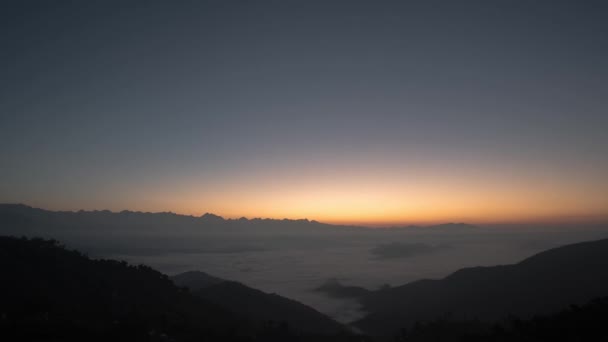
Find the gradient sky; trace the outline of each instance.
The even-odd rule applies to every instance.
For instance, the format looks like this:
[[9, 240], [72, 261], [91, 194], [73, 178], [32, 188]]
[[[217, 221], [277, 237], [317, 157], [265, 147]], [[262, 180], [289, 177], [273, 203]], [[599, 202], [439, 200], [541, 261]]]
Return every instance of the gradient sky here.
[[166, 211], [198, 215], [208, 211], [229, 217], [305, 217], [327, 222], [381, 224], [453, 221], [484, 222], [590, 221], [608, 219], [608, 6], [605, 1], [429, 1], [411, 2], [353, 1], [215, 1], [4, 1], [0, 7], [0, 202], [19, 202], [50, 209], [94, 209]]

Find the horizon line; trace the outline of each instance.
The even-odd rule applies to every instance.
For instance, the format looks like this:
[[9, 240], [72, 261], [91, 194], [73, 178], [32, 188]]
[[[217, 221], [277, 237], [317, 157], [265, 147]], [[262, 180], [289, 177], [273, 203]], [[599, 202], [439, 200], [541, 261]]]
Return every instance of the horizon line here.
[[464, 224], [474, 226], [498, 227], [503, 226], [541, 226], [554, 225], [558, 226], [569, 225], [581, 225], [583, 226], [608, 224], [608, 215], [604, 216], [600, 215], [591, 215], [582, 217], [573, 215], [569, 216], [562, 216], [560, 220], [539, 219], [524, 221], [505, 220], [499, 221], [453, 220], [401, 221], [386, 221], [380, 222], [348, 220], [324, 220], [310, 219], [306, 217], [301, 218], [275, 217], [251, 217], [235, 215], [224, 216], [209, 212], [204, 212], [203, 214], [183, 213], [171, 211], [145, 211], [125, 209], [120, 210], [102, 209], [50, 209], [17, 202], [0, 202], [0, 205], [7, 205], [22, 206], [35, 209], [53, 212], [67, 212], [71, 213], [86, 212], [109, 212], [114, 214], [118, 214], [126, 212], [144, 214], [172, 214], [178, 216], [197, 218], [201, 218], [207, 216], [213, 216], [226, 221], [234, 221], [243, 220], [252, 221], [256, 220], [285, 221], [306, 221], [312, 223], [340, 226], [347, 226], [367, 228], [401, 228], [411, 226], [427, 227], [432, 226], [452, 224]]

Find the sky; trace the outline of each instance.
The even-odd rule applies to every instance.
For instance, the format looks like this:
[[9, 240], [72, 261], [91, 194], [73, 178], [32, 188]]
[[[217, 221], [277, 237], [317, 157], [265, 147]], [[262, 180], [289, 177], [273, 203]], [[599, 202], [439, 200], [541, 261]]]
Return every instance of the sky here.
[[608, 4], [600, 1], [285, 1], [3, 1], [0, 7], [0, 202], [22, 203], [54, 210], [92, 209], [166, 211], [196, 215], [211, 212], [227, 217], [308, 218], [326, 222], [380, 225], [458, 221], [485, 223], [608, 221]]

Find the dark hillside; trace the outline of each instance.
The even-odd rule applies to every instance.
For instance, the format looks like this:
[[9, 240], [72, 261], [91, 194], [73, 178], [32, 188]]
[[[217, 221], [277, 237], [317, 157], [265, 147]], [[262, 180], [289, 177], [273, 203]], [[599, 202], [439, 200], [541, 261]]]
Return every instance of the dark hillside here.
[[469, 268], [460, 270], [443, 279], [437, 280], [423, 280], [381, 291], [377, 291], [362, 298], [366, 308], [372, 313], [356, 324], [366, 332], [377, 333], [396, 330], [404, 326], [409, 326], [416, 321], [433, 320], [448, 315], [456, 319], [470, 319], [497, 320], [512, 314], [524, 317], [555, 312], [571, 304], [582, 304], [594, 298], [608, 295], [608, 239], [575, 244], [553, 249], [540, 253], [514, 265]]
[[3, 275], [0, 285], [0, 325], [3, 335], [14, 341], [106, 341], [110, 340], [131, 341], [254, 341], [315, 340], [348, 341], [354, 336], [343, 333], [323, 336], [307, 334], [293, 329], [288, 322], [252, 321], [241, 315], [234, 313], [178, 287], [166, 276], [146, 266], [133, 266], [123, 262], [111, 260], [93, 260], [78, 252], [66, 249], [53, 240], [0, 237], [0, 265]]

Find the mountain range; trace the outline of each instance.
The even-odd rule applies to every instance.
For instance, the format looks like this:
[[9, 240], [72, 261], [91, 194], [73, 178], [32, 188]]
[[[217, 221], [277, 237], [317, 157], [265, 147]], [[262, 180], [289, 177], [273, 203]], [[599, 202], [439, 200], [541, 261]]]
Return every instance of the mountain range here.
[[[319, 233], [323, 234], [358, 233], [367, 233], [371, 230], [361, 226], [327, 224], [312, 220], [304, 219], [271, 219], [253, 218], [225, 219], [215, 214], [207, 213], [201, 216], [182, 215], [169, 212], [160, 212], [156, 213], [129, 211], [114, 212], [107, 210], [83, 211], [53, 211], [36, 208], [21, 204], [0, 204], [0, 234], [20, 234], [29, 235], [52, 234], [90, 234], [107, 233], [159, 235], [176, 234], [192, 235], [205, 234], [227, 234], [238, 233], [242, 235], [253, 234], [302, 234]], [[420, 226], [411, 226], [373, 229], [377, 232], [436, 232], [441, 233], [452, 232], [457, 233], [478, 232], [483, 229], [463, 223], [449, 223], [424, 227]]]

